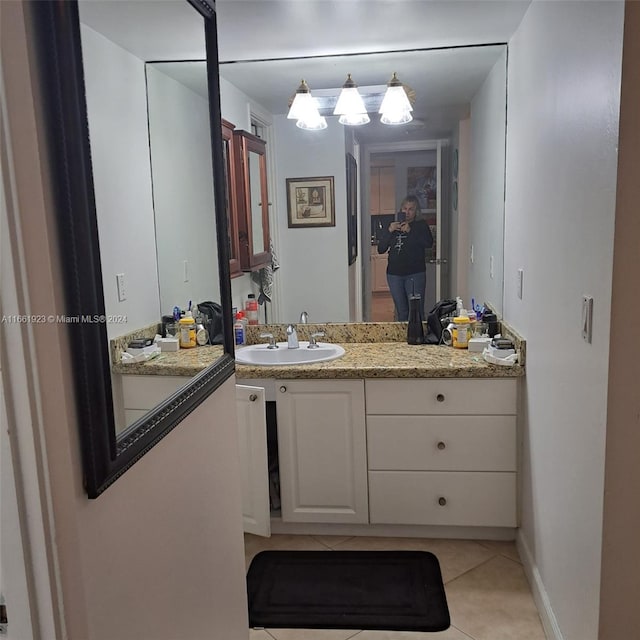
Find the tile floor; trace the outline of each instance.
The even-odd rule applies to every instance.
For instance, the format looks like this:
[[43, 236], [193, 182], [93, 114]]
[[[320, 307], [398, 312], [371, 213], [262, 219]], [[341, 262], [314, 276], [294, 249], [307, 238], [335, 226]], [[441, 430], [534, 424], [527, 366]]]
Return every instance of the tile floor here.
[[338, 630], [272, 629], [250, 631], [250, 640], [426, 640], [430, 638], [441, 640], [545, 640], [545, 636], [516, 547], [514, 542], [403, 538], [329, 536], [275, 535], [268, 539], [246, 534], [245, 539], [245, 555], [247, 567], [258, 552], [269, 549], [314, 550], [423, 550], [433, 552], [440, 562], [451, 619], [451, 626], [447, 631], [436, 633]]

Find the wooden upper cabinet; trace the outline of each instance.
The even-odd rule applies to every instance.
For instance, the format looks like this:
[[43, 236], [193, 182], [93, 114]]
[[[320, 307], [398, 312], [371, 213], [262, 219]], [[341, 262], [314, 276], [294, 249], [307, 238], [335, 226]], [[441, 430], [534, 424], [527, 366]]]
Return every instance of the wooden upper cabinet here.
[[381, 214], [395, 214], [397, 206], [395, 200], [395, 166], [375, 166], [371, 168], [370, 193], [370, 212], [372, 215]]
[[242, 274], [240, 259], [238, 226], [237, 213], [237, 203], [236, 180], [235, 176], [236, 170], [236, 165], [234, 156], [233, 133], [235, 126], [222, 118], [223, 156], [224, 154], [225, 179], [225, 197], [229, 251], [230, 275], [232, 278]]
[[233, 130], [234, 157], [236, 169], [235, 176], [240, 266], [243, 271], [253, 271], [269, 265], [271, 261], [269, 226], [269, 205], [267, 183], [266, 156], [266, 143], [253, 134], [240, 130]]

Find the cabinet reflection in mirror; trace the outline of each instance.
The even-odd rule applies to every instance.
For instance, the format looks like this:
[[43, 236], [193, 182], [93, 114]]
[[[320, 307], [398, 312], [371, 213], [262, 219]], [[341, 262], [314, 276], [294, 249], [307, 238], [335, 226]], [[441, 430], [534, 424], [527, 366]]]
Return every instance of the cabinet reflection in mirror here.
[[[40, 66], [47, 81], [45, 99], [49, 121], [53, 166], [58, 168], [56, 202], [65, 275], [66, 304], [69, 315], [104, 315], [107, 323], [82, 323], [70, 327], [77, 392], [86, 488], [90, 497], [98, 496], [233, 373], [231, 325], [225, 321], [215, 345], [197, 346], [180, 382], [161, 386], [165, 393], [148, 393], [122, 383], [125, 373], [143, 373], [176, 355], [166, 352], [147, 362], [123, 364], [121, 355], [133, 338], [152, 338], [162, 331], [162, 316], [206, 300], [222, 304], [220, 316], [230, 319], [231, 303], [227, 246], [217, 247], [217, 230], [226, 235], [223, 181], [224, 175], [217, 80], [216, 16], [211, 3], [180, 0], [157, 3], [97, 2], [34, 3], [34, 14], [42, 45]], [[208, 58], [209, 75], [217, 84], [200, 95], [149, 65], [147, 61]], [[217, 123], [212, 132], [208, 122]]]

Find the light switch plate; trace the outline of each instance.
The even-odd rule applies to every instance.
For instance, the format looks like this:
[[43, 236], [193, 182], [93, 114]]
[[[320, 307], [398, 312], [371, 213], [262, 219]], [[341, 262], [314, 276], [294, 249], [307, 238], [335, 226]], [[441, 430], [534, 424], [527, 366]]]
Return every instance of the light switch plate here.
[[118, 301], [122, 302], [126, 300], [125, 273], [121, 273], [116, 275], [117, 285], [117, 289]]
[[184, 260], [183, 263], [183, 267], [184, 281], [185, 283], [189, 282], [189, 265], [188, 260]]
[[492, 280], [494, 277], [494, 256], [492, 255], [490, 256], [489, 267], [489, 275]]
[[523, 269], [518, 269], [517, 272], [517, 295], [519, 299], [523, 299]]
[[583, 296], [582, 301], [582, 338], [588, 343], [592, 343], [592, 328], [593, 306], [593, 298], [589, 296]]

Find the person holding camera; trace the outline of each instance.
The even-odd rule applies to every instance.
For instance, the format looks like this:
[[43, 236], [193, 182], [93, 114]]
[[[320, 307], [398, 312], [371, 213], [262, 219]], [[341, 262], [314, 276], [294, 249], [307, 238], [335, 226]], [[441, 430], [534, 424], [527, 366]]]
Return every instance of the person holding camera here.
[[388, 253], [388, 263], [386, 272], [387, 280], [395, 308], [396, 321], [407, 321], [409, 314], [409, 297], [415, 294], [421, 296], [421, 319], [424, 319], [424, 304], [426, 288], [426, 267], [425, 250], [433, 246], [433, 238], [427, 222], [417, 218], [420, 212], [418, 197], [409, 195], [402, 200], [397, 219], [390, 223], [387, 231], [382, 233], [377, 248], [379, 254]]

